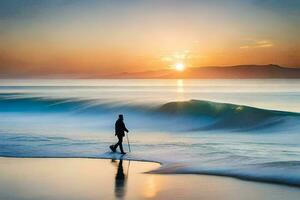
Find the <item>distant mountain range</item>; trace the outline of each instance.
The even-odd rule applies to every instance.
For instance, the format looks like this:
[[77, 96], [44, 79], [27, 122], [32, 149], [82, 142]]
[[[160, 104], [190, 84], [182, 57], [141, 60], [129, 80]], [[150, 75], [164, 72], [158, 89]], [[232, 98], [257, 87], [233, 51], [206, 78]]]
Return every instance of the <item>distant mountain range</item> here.
[[282, 78], [291, 79], [295, 79], [300, 78], [300, 68], [291, 68], [283, 67], [276, 65], [271, 64], [269, 65], [243, 65], [220, 67], [216, 66], [202, 67], [189, 68], [182, 72], [180, 72], [170, 69], [166, 70], [148, 71], [132, 73], [122, 73], [105, 76], [105, 78], [134, 78], [167, 79], [176, 79], [180, 78], [187, 79], [254, 79], [258, 78], [271, 79]]

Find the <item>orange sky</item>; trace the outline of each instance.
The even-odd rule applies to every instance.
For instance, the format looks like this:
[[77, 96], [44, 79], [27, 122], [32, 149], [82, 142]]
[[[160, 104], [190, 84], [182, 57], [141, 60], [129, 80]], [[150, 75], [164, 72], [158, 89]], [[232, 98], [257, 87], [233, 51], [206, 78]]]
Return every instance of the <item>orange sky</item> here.
[[107, 74], [121, 72], [128, 72], [163, 69], [172, 67], [175, 63], [182, 62], [188, 67], [195, 67], [216, 65], [220, 66], [244, 64], [267, 64], [272, 63], [292, 67], [300, 67], [300, 61], [299, 16], [300, 4], [294, 1], [288, 0], [283, 4], [276, 0], [259, 1], [253, 0], [238, 1], [234, 0], [225, 1], [213, 0], [209, 2], [205, 1], [186, 0], [146, 1], [129, 0], [119, 1], [97, 1], [93, 0], [81, 1], [28, 1], [28, 3], [18, 4], [7, 0], [0, 3], [0, 73], [9, 75], [14, 74], [27, 75], [44, 74]]

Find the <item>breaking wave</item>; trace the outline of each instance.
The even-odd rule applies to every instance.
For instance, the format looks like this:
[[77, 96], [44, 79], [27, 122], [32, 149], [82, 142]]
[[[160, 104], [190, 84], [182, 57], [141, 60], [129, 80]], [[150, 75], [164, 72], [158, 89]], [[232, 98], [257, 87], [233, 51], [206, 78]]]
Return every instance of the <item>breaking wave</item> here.
[[108, 100], [90, 99], [62, 98], [50, 98], [25, 96], [21, 94], [2, 94], [0, 97], [0, 104], [1, 112], [28, 113], [40, 113], [44, 114], [51, 113], [61, 113], [70, 114], [75, 116], [79, 114], [90, 115], [101, 115], [120, 112], [127, 113], [131, 115], [144, 117], [145, 121], [150, 120], [155, 121], [157, 118], [157, 123], [163, 127], [163, 121], [176, 122], [180, 131], [184, 130], [189, 131], [223, 129], [241, 130], [248, 131], [273, 127], [284, 123], [293, 119], [299, 119], [300, 113], [264, 109], [241, 105], [225, 103], [220, 103], [202, 100], [194, 100], [178, 102], [170, 102], [160, 105], [153, 106], [149, 105], [125, 104], [121, 102], [113, 102]]

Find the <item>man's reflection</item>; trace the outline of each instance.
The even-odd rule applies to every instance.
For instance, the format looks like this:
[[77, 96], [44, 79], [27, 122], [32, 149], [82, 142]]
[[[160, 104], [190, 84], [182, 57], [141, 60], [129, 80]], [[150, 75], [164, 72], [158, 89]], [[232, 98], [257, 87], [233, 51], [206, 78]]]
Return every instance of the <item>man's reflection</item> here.
[[[117, 172], [115, 178], [115, 196], [118, 198], [123, 198], [125, 196], [126, 188], [125, 189], [126, 183], [126, 175], [124, 174], [123, 165], [123, 161], [124, 160], [120, 159], [117, 168]], [[115, 163], [116, 163], [116, 160], [112, 159], [112, 162]]]

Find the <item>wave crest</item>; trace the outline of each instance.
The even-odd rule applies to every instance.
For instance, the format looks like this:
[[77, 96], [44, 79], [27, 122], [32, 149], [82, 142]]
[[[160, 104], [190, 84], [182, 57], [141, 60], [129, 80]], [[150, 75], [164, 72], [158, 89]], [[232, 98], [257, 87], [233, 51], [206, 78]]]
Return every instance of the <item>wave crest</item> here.
[[264, 109], [241, 105], [225, 103], [220, 103], [208, 101], [198, 100], [189, 100], [191, 101], [174, 102], [170, 102], [163, 105], [159, 108], [159, 111], [170, 115], [181, 116], [186, 116], [195, 118], [203, 117], [210, 118], [215, 121], [210, 125], [205, 127], [205, 129], [228, 128], [247, 128], [251, 129], [256, 128], [264, 128], [279, 124], [285, 121], [285, 117], [293, 117], [300, 116], [300, 114], [291, 112], [270, 110]]

